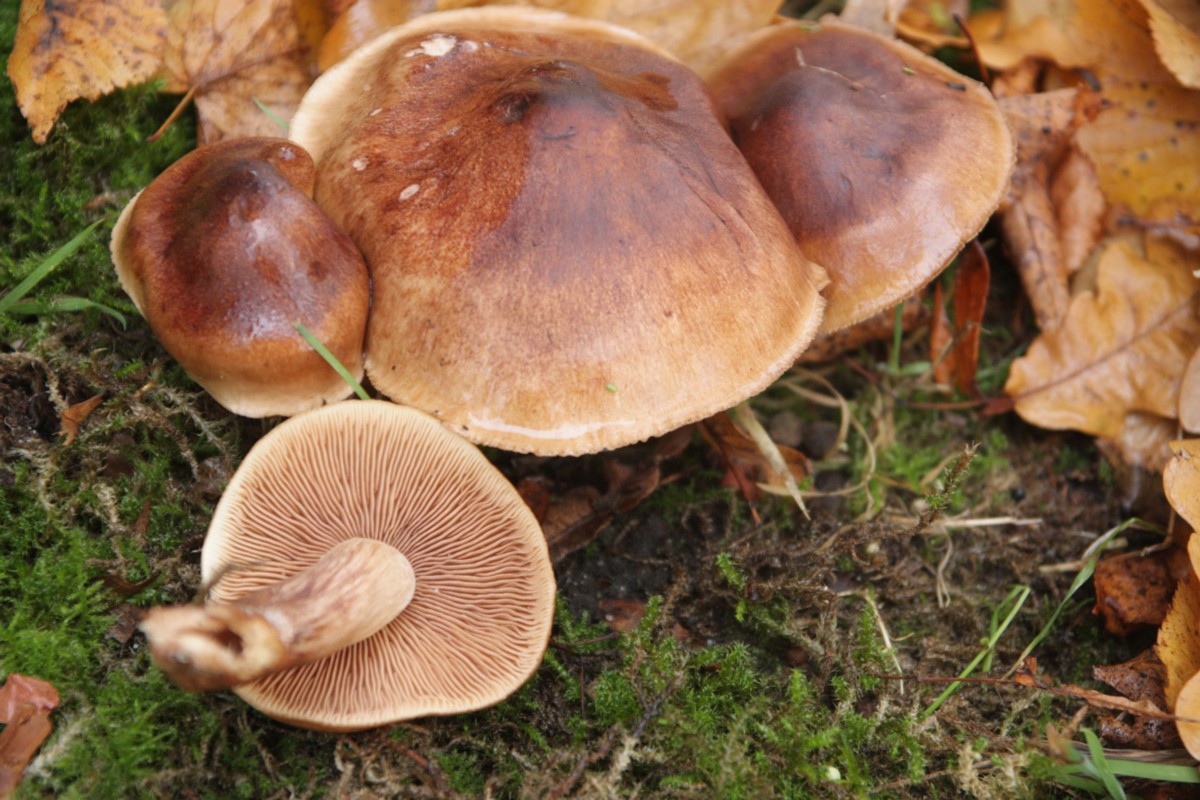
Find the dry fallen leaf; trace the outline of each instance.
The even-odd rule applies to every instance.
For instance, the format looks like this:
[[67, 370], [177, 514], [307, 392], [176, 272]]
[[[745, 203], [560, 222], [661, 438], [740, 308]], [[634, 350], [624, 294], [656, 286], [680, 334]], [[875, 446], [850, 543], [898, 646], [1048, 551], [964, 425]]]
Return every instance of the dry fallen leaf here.
[[7, 66], [21, 111], [29, 122], [35, 143], [44, 143], [56, 119], [69, 102], [83, 97], [92, 101], [116, 89], [149, 80], [159, 68], [167, 20], [159, 0], [22, 0], [17, 32]]
[[1137, 0], [1056, 0], [1050, 4], [1042, 0], [1008, 0], [1002, 11], [990, 10], [973, 16], [968, 24], [984, 63], [994, 69], [1006, 70], [1031, 57], [1055, 63], [1063, 68], [1088, 68], [1100, 77], [1121, 76], [1154, 82], [1169, 82], [1170, 74], [1161, 64], [1152, 44], [1147, 14]]
[[1200, 668], [1200, 591], [1200, 582], [1193, 573], [1179, 583], [1170, 609], [1159, 630], [1155, 650], [1166, 671], [1165, 696], [1169, 710], [1176, 707], [1176, 699], [1183, 687]]
[[1136, 81], [1126, 85], [1112, 81], [1105, 86], [1104, 97], [1109, 107], [1076, 133], [1077, 145], [1095, 167], [1101, 187], [1108, 201], [1126, 208], [1141, 220], [1172, 222], [1181, 221], [1200, 231], [1200, 92], [1169, 85]]
[[37, 678], [10, 672], [0, 691], [0, 723], [6, 727], [0, 732], [0, 798], [7, 798], [13, 793], [29, 761], [52, 729], [48, 714], [60, 704], [60, 695], [52, 685]]
[[1120, 439], [1128, 413], [1140, 412], [1172, 419], [1177, 409], [1180, 378], [1200, 336], [1200, 323], [1195, 316], [1198, 283], [1191, 271], [1196, 257], [1180, 253], [1179, 246], [1148, 236], [1144, 258], [1127, 240], [1108, 242], [1098, 262], [1095, 291], [1084, 291], [1074, 297], [1061, 327], [1040, 334], [1023, 357], [1014, 362], [1005, 388], [1021, 417], [1038, 426], [1055, 429], [1072, 429], [1111, 439]]
[[1075, 147], [1071, 147], [1056, 168], [1049, 187], [1050, 199], [1056, 212], [1063, 267], [1068, 274], [1073, 274], [1080, 269], [1102, 238], [1107, 206], [1095, 169], [1090, 160]]
[[62, 412], [60, 420], [60, 431], [64, 436], [64, 445], [71, 445], [78, 434], [80, 426], [100, 404], [103, 399], [103, 394], [98, 394], [86, 400], [69, 407]]
[[334, 22], [321, 49], [317, 64], [323, 70], [345, 57], [354, 49], [390, 27], [432, 10], [447, 10], [488, 5], [527, 5], [607, 21], [636, 31], [678, 56], [684, 62], [702, 74], [719, 60], [736, 39], [769, 24], [780, 5], [780, 0], [744, 0], [740, 2], [669, 0], [651, 3], [640, 0], [502, 0], [496, 2], [477, 0], [359, 0]]
[[276, 121], [258, 106], [259, 102], [284, 123], [290, 120], [311, 80], [307, 52], [293, 0], [179, 0], [170, 6], [164, 69], [170, 79], [166, 91], [187, 92], [181, 106], [194, 97], [200, 123], [199, 142], [208, 143], [238, 136], [285, 136]]
[[[981, 326], [987, 300], [990, 278], [990, 267], [986, 255], [976, 239], [959, 256], [955, 277], [953, 330], [946, 332], [944, 343], [934, 351], [935, 366], [934, 371], [935, 379], [942, 383], [954, 383], [963, 394], [974, 397], [979, 394], [976, 380]], [[931, 346], [934, 338], [931, 331]]]
[[1163, 485], [1167, 499], [1175, 510], [1194, 531], [1200, 529], [1200, 439], [1171, 442], [1171, 449], [1174, 455], [1167, 465], [1163, 473]]
[[[1114, 665], [1093, 667], [1093, 677], [1109, 685], [1131, 700], [1148, 701], [1158, 708], [1167, 708], [1164, 693], [1165, 668], [1152, 649], [1143, 652], [1129, 661]], [[1102, 739], [1114, 746], [1146, 750], [1159, 750], [1180, 746], [1180, 741], [1174, 725], [1171, 721], [1140, 716], [1129, 717], [1122, 715], [1104, 715], [1099, 722]]]
[[1185, 370], [1181, 383], [1179, 405], [1179, 421], [1184, 430], [1193, 433], [1200, 433], [1200, 349], [1197, 349], [1192, 355]]
[[[740, 429], [727, 413], [719, 413], [703, 421], [700, 426], [703, 436], [719, 454], [726, 467], [724, 485], [741, 490], [750, 502], [758, 501], [763, 485], [781, 484], [783, 480], [769, 462], [753, 439]], [[798, 482], [804, 480], [810, 472], [808, 460], [801, 452], [782, 446], [777, 446], [793, 479]]]
[[1125, 635], [1142, 626], [1159, 626], [1167, 614], [1179, 578], [1185, 577], [1190, 567], [1182, 548], [1176, 548], [1177, 552], [1170, 550], [1147, 554], [1127, 553], [1103, 560], [1097, 564], [1094, 576], [1094, 585], [1097, 600], [1092, 612], [1104, 618], [1106, 631], [1118, 635]]
[[1066, 315], [1070, 300], [1068, 266], [1064, 254], [1063, 233], [1051, 194], [1052, 176], [1068, 151], [1070, 138], [1095, 110], [1096, 98], [1086, 91], [1072, 88], [1005, 98], [999, 102], [1018, 142], [1018, 158], [1002, 216], [1002, 224], [1028, 297], [1040, 327], [1045, 331], [1057, 327]]
[[1154, 45], [1162, 62], [1184, 86], [1200, 90], [1200, 5], [1194, 0], [1140, 0], [1149, 15]]

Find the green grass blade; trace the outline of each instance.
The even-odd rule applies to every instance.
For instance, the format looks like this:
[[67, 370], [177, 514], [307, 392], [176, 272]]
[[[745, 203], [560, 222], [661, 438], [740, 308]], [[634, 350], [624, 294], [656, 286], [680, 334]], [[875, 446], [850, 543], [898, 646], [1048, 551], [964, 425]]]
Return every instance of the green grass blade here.
[[0, 299], [0, 314], [7, 312], [55, 268], [74, 253], [83, 245], [94, 230], [104, 220], [97, 220], [49, 256], [23, 280]]
[[1090, 771], [1096, 778], [1102, 782], [1109, 795], [1117, 800], [1126, 800], [1126, 795], [1120, 783], [1109, 767], [1101, 744], [1094, 732], [1089, 729], [1085, 728], [1081, 731], [1085, 739], [1091, 759], [1091, 767]]
[[287, 122], [283, 120], [266, 106], [255, 96], [252, 100], [262, 112], [273, 122], [278, 126], [285, 135], [289, 132], [289, 126]]
[[331, 367], [349, 384], [360, 399], [366, 400], [371, 399], [361, 385], [339, 360], [331, 353], [325, 345], [321, 342], [300, 322], [294, 322], [293, 326]]
[[1030, 642], [1014, 662], [1004, 677], [1010, 677], [1032, 652], [1047, 636], [1071, 599], [1091, 578], [1106, 544], [1129, 527], [1136, 524], [1149, 525], [1136, 518], [1132, 518], [1106, 532], [1089, 547], [1089, 555], [1067, 591], [1042, 629]]
[[[997, 625], [993, 624], [993, 628], [984, 648], [960, 674], [959, 678], [969, 677], [975, 670], [994, 650], [998, 642], [1023, 606], [1032, 590], [1027, 586], [1022, 585], [1013, 588], [999, 605], [998, 609], [1011, 606], [1001, 622]], [[961, 686], [961, 682], [954, 681], [921, 713], [921, 720], [929, 717]]]
[[74, 312], [90, 309], [95, 309], [112, 317], [118, 321], [123, 328], [127, 327], [126, 317], [120, 312], [109, 306], [83, 298], [71, 296], [64, 296], [48, 301], [26, 301], [16, 303], [8, 307], [8, 313], [22, 315], [37, 315], [49, 313]]

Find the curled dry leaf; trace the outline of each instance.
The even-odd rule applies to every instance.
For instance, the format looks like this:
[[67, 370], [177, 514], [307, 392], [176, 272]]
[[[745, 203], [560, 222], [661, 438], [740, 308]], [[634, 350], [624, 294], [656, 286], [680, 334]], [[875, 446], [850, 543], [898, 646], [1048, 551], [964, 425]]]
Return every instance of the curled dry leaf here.
[[[1156, 708], [1167, 708], [1164, 693], [1165, 669], [1151, 648], [1128, 661], [1114, 665], [1093, 667], [1093, 677], [1109, 685], [1131, 700], [1151, 702]], [[1101, 737], [1107, 742], [1120, 747], [1147, 750], [1160, 750], [1180, 746], [1180, 741], [1172, 721], [1141, 716], [1105, 715], [1100, 722]]]
[[103, 394], [98, 394], [86, 400], [69, 407], [62, 412], [60, 420], [60, 431], [64, 437], [64, 445], [71, 445], [78, 434], [80, 426], [100, 404], [103, 399]]
[[1098, 98], [1085, 90], [1071, 88], [1042, 93], [1004, 98], [999, 102], [1018, 143], [1018, 158], [1002, 217], [1002, 224], [1025, 289], [1040, 327], [1045, 331], [1057, 327], [1066, 315], [1070, 300], [1068, 266], [1064, 256], [1064, 234], [1051, 192], [1052, 178], [1069, 149], [1070, 136], [1096, 112]]
[[1087, 68], [1103, 79], [1114, 75], [1153, 82], [1170, 82], [1170, 73], [1161, 65], [1151, 40], [1147, 15], [1137, 0], [1058, 0], [1050, 4], [1042, 0], [1007, 0], [1002, 11], [985, 11], [972, 17], [968, 24], [983, 63], [994, 69], [1007, 70], [1030, 57], [1052, 62], [1064, 68]]
[[1164, 65], [1175, 75], [1182, 85], [1194, 89], [1200, 89], [1200, 5], [1194, 0], [1140, 0], [1148, 14], [1155, 48]]
[[170, 6], [164, 68], [169, 78], [168, 91], [187, 92], [187, 98], [195, 98], [200, 124], [200, 143], [210, 143], [238, 136], [282, 136], [278, 123], [258, 107], [259, 102], [281, 121], [289, 121], [312, 79], [309, 69], [307, 51], [293, 0], [178, 0]]
[[342, 59], [357, 47], [391, 27], [425, 12], [491, 5], [527, 5], [606, 21], [632, 29], [670, 51], [702, 75], [742, 36], [767, 25], [773, 19], [781, 0], [745, 0], [741, 2], [669, 0], [651, 3], [641, 0], [502, 0], [496, 2], [481, 0], [359, 0], [334, 22], [320, 50], [318, 65], [323, 70]]
[[44, 143], [56, 119], [69, 102], [82, 97], [93, 101], [115, 89], [149, 80], [159, 68], [167, 21], [160, 0], [22, 0], [18, 28], [6, 69], [13, 83], [18, 104], [32, 129], [34, 142]]
[[1200, 439], [1171, 442], [1170, 446], [1174, 455], [1168, 463], [1163, 473], [1163, 486], [1167, 499], [1175, 510], [1193, 530], [1200, 530]]
[[1103, 233], [1107, 206], [1096, 171], [1089, 159], [1072, 146], [1057, 167], [1052, 177], [1049, 192], [1056, 214], [1063, 267], [1068, 274], [1073, 274], [1081, 268], [1101, 239]]
[[1106, 630], [1117, 635], [1125, 635], [1140, 627], [1160, 625], [1167, 614], [1178, 580], [1187, 575], [1190, 565], [1184, 550], [1180, 547], [1147, 554], [1127, 553], [1103, 560], [1096, 567], [1094, 577], [1096, 600], [1093, 612], [1103, 617]]
[[1128, 413], [1141, 412], [1172, 419], [1177, 410], [1180, 376], [1200, 337], [1200, 325], [1195, 314], [1198, 284], [1191, 272], [1198, 257], [1185, 254], [1176, 245], [1148, 236], [1144, 257], [1127, 240], [1110, 241], [1099, 258], [1095, 291], [1085, 291], [1073, 298], [1065, 319], [1057, 329], [1043, 332], [1024, 356], [1013, 364], [1005, 390], [1014, 400], [1015, 409], [1025, 420], [1045, 428], [1075, 430], [1112, 439], [1121, 437]]
[[973, 396], [979, 395], [976, 378], [981, 327], [987, 300], [990, 280], [990, 264], [978, 240], [973, 240], [959, 257], [955, 274], [954, 315], [953, 329], [949, 330], [949, 320], [939, 300], [935, 298], [935, 324], [931, 334], [935, 379], [942, 383], [954, 383], [963, 394]]
[[[737, 426], [728, 413], [721, 413], [705, 419], [699, 426], [704, 437], [717, 452], [726, 466], [724, 485], [744, 491], [749, 502], [758, 501], [762, 488], [782, 485], [786, 479], [780, 475], [753, 439]], [[788, 447], [776, 445], [793, 481], [802, 482], [810, 472], [808, 459], [800, 452]]]
[[1181, 383], [1179, 405], [1179, 420], [1184, 430], [1193, 433], [1200, 432], [1200, 348], [1192, 354], [1185, 371]]
[[1193, 572], [1180, 582], [1168, 613], [1159, 629], [1155, 652], [1164, 665], [1166, 673], [1165, 696], [1169, 710], [1177, 708], [1176, 701], [1183, 687], [1200, 669], [1200, 581]]
[[29, 761], [52, 729], [48, 714], [60, 704], [60, 695], [52, 685], [37, 678], [10, 672], [0, 691], [0, 723], [6, 727], [0, 732], [0, 798], [7, 798], [13, 793]]

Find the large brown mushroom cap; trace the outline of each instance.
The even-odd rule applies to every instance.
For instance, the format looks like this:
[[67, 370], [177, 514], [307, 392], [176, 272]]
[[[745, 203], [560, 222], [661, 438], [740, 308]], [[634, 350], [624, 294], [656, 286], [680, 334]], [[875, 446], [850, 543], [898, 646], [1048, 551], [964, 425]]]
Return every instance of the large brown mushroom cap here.
[[843, 328], [895, 304], [928, 283], [981, 228], [1003, 198], [1015, 159], [1013, 140], [997, 106], [987, 89], [902, 42], [835, 22], [824, 22], [816, 27], [784, 22], [763, 30], [738, 47], [710, 81], [739, 146], [790, 226], [804, 252], [827, 268], [831, 280], [822, 332]]
[[355, 245], [312, 203], [313, 163], [307, 153], [286, 139], [234, 139], [199, 149], [177, 161], [128, 204], [113, 231], [112, 254], [120, 281], [167, 351], [223, 406], [245, 416], [288, 415], [348, 396], [351, 388], [293, 327], [295, 321], [304, 324], [357, 378], [362, 375], [363, 336], [370, 299], [369, 277]]
[[362, 248], [374, 281], [374, 304], [367, 334], [367, 371], [373, 384], [392, 399], [424, 409], [477, 443], [545, 454], [575, 454], [611, 448], [653, 436], [724, 409], [761, 390], [791, 364], [816, 332], [825, 273], [798, 251], [786, 227], [722, 128], [703, 84], [692, 72], [631, 32], [607, 24], [522, 8], [489, 8], [431, 14], [383, 35], [320, 78], [303, 101], [290, 130], [318, 163], [315, 198]]
[[494, 704], [520, 686], [538, 666], [548, 640], [553, 612], [555, 585], [542, 530], [513, 487], [487, 461], [477, 449], [418, 411], [379, 401], [353, 401], [330, 406], [284, 421], [252, 448], [219, 502], [202, 553], [202, 573], [213, 603], [228, 603], [291, 577], [317, 562], [337, 543], [364, 538], [384, 541], [409, 560], [416, 590], [406, 608], [379, 632], [330, 656], [238, 686], [234, 691], [267, 715], [302, 726], [327, 730], [354, 730], [420, 716], [460, 713]]

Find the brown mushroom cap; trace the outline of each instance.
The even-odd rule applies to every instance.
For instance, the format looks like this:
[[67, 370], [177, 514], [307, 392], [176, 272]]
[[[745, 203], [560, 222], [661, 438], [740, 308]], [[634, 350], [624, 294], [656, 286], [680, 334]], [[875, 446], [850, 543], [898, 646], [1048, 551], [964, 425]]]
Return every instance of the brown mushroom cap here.
[[394, 400], [424, 409], [477, 443], [544, 454], [579, 454], [632, 443], [710, 415], [758, 392], [791, 365], [816, 332], [825, 273], [798, 251], [787, 228], [722, 128], [703, 84], [691, 71], [633, 33], [599, 22], [511, 6], [429, 14], [379, 37], [320, 78], [303, 100], [290, 131], [317, 161], [316, 200], [360, 245], [374, 280], [374, 304], [367, 334], [367, 372], [375, 386]]
[[353, 401], [330, 406], [283, 421], [252, 448], [219, 502], [201, 554], [204, 583], [213, 583], [209, 603], [228, 603], [286, 579], [316, 563], [333, 546], [351, 539], [381, 539], [407, 558], [416, 582], [409, 604], [379, 632], [328, 657], [241, 685], [234, 691], [267, 715], [298, 725], [325, 730], [355, 730], [420, 716], [460, 713], [495, 704], [520, 686], [536, 670], [548, 641], [554, 606], [555, 582], [541, 528], [512, 486], [475, 448], [421, 412], [379, 401]]
[[1003, 198], [1015, 159], [1014, 144], [1002, 114], [987, 89], [904, 43], [833, 21], [814, 26], [786, 23], [765, 28], [738, 47], [710, 83], [738, 143], [806, 254], [826, 267], [830, 274], [823, 333], [848, 326], [897, 303], [929, 282], [980, 229]]
[[121, 283], [168, 352], [223, 406], [243, 416], [288, 415], [348, 396], [351, 388], [293, 327], [295, 321], [304, 324], [357, 378], [362, 376], [363, 335], [371, 295], [367, 268], [355, 245], [312, 203], [313, 163], [307, 153], [286, 139], [234, 139], [199, 149], [178, 160], [127, 205], [112, 233], [112, 256]]

